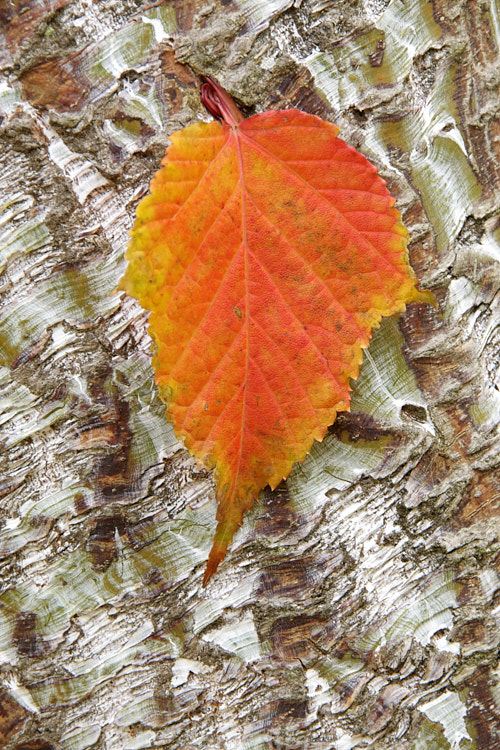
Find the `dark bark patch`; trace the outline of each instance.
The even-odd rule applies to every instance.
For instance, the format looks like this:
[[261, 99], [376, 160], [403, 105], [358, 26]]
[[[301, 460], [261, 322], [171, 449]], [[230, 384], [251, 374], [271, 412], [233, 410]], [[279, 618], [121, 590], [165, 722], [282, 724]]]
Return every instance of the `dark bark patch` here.
[[399, 703], [409, 694], [409, 690], [395, 683], [385, 687], [380, 693], [371, 708], [366, 718], [367, 734], [373, 734], [379, 731], [389, 723]]
[[153, 128], [146, 124], [143, 120], [138, 117], [131, 117], [118, 109], [112, 118], [114, 123], [118, 124], [123, 129], [129, 132], [131, 135], [145, 139], [153, 137], [155, 133]]
[[[498, 82], [493, 79], [490, 71], [497, 65], [498, 53], [496, 46], [492, 15], [487, 7], [478, 0], [471, 0], [467, 5], [463, 17], [463, 24], [462, 28], [466, 44], [456, 69], [454, 98], [460, 119], [460, 126], [470, 158], [470, 162], [478, 174], [483, 190], [481, 201], [494, 199], [500, 185], [500, 145], [498, 138], [500, 123], [496, 105], [498, 98]], [[455, 34], [460, 27], [455, 24]], [[440, 12], [436, 7], [435, 11]]]
[[487, 666], [479, 666], [467, 680], [467, 717], [472, 727], [477, 750], [489, 750], [500, 747], [500, 710], [494, 699], [491, 688], [498, 682], [498, 678], [493, 676]]
[[178, 85], [182, 85], [189, 88], [193, 88], [197, 86], [197, 79], [188, 67], [178, 62], [172, 49], [167, 49], [162, 54], [160, 58], [161, 64], [161, 70], [164, 77], [174, 82]]
[[9, 57], [15, 55], [23, 41], [32, 37], [38, 25], [51, 13], [69, 4], [70, 0], [11, 0], [0, 3], [0, 25], [5, 30], [3, 34], [4, 44], [0, 44], [0, 63], [9, 62]]
[[265, 510], [256, 518], [255, 530], [256, 538], [263, 534], [269, 537], [273, 537], [281, 536], [289, 532], [297, 526], [299, 520], [293, 510], [289, 507], [290, 497], [286, 481], [282, 481], [272, 492], [268, 487], [262, 492], [262, 504]]
[[487, 471], [476, 471], [472, 480], [466, 490], [461, 501], [458, 512], [454, 519], [454, 526], [469, 526], [477, 521], [493, 518], [498, 518], [500, 511], [500, 476], [497, 468]]
[[143, 577], [142, 580], [144, 587], [141, 592], [141, 598], [149, 600], [155, 599], [172, 588], [172, 582], [165, 579], [161, 570], [153, 567], [146, 572]]
[[371, 442], [379, 440], [382, 437], [393, 437], [393, 432], [390, 432], [379, 425], [370, 414], [359, 412], [342, 412], [338, 414], [333, 425], [329, 428], [328, 433], [334, 435], [343, 442], [350, 442], [355, 443], [360, 440]]
[[120, 538], [126, 534], [126, 523], [124, 517], [119, 514], [109, 516], [97, 519], [94, 523], [87, 542], [87, 550], [92, 559], [92, 565], [95, 570], [101, 571], [106, 570], [113, 561], [118, 558], [117, 539], [117, 534]]
[[43, 333], [35, 343], [31, 344], [12, 360], [10, 367], [12, 371], [26, 364], [39, 356], [44, 350], [47, 344], [53, 339], [50, 331], [44, 331]]
[[278, 723], [283, 722], [295, 722], [303, 720], [307, 717], [307, 701], [302, 700], [284, 699], [270, 701], [264, 708], [270, 719]]
[[304, 68], [297, 71], [297, 72], [284, 78], [274, 87], [272, 92], [267, 99], [265, 103], [265, 109], [279, 109], [296, 108], [305, 112], [316, 115], [326, 120], [334, 121], [335, 117], [335, 111], [320, 97], [316, 91], [312, 77], [308, 70]]
[[280, 598], [288, 598], [295, 601], [303, 599], [305, 595], [310, 594], [311, 587], [321, 578], [319, 561], [311, 557], [304, 557], [300, 559], [285, 559], [281, 563], [267, 567], [261, 574], [256, 594], [267, 599]]
[[436, 403], [444, 401], [464, 385], [472, 380], [478, 371], [465, 344], [460, 352], [443, 352], [432, 357], [424, 356], [413, 359], [411, 364], [420, 386], [424, 389], [429, 401]]
[[478, 619], [478, 620], [469, 621], [465, 624], [455, 633], [455, 637], [460, 640], [461, 643], [468, 644], [477, 642], [483, 640], [485, 632], [484, 622]]
[[[430, 232], [420, 239], [411, 242], [409, 246], [409, 254], [410, 262], [418, 278], [420, 279], [424, 278], [426, 274], [431, 274], [439, 271], [441, 260], [437, 245]], [[410, 232], [410, 237], [412, 232], [412, 226], [418, 227], [421, 221], [427, 221], [420, 203], [416, 202], [417, 208], [404, 216], [404, 222]], [[441, 287], [433, 286], [432, 291], [440, 304], [445, 299], [447, 291], [447, 287]]]
[[492, 64], [496, 64], [498, 53], [495, 42], [495, 31], [492, 21], [492, 15], [488, 7], [480, 0], [468, 0], [467, 7], [467, 11], [464, 15], [465, 24], [470, 44], [474, 57], [473, 63], [478, 64], [482, 67]]
[[451, 455], [464, 457], [473, 456], [477, 449], [478, 431], [470, 415], [470, 407], [475, 403], [474, 392], [476, 384], [470, 381], [477, 374], [473, 370], [468, 374], [464, 371], [463, 373], [464, 383], [469, 385], [468, 392], [472, 391], [472, 395], [461, 399], [457, 398], [452, 402], [444, 404], [438, 408], [447, 424], [447, 428], [451, 434], [449, 441], [449, 451]]
[[453, 639], [459, 641], [462, 646], [462, 653], [466, 655], [482, 651], [486, 651], [498, 645], [498, 634], [492, 631], [491, 624], [482, 618], [476, 618], [463, 623], [454, 630], [453, 635]]
[[118, 436], [117, 433], [117, 425], [114, 423], [108, 423], [98, 422], [97, 424], [91, 425], [87, 425], [80, 430], [78, 436], [74, 442], [72, 447], [75, 449], [84, 449], [98, 447], [102, 447], [116, 444]]
[[472, 123], [467, 127], [468, 145], [473, 156], [483, 189], [482, 199], [494, 197], [500, 186], [500, 148], [499, 144], [500, 126], [500, 118], [486, 116], [480, 124]]
[[41, 656], [44, 650], [42, 638], [37, 633], [37, 617], [36, 613], [27, 611], [21, 611], [16, 618], [15, 625], [12, 638], [12, 642], [20, 656], [33, 657]]
[[428, 452], [410, 474], [406, 483], [407, 496], [405, 502], [406, 507], [416, 507], [421, 503], [426, 501], [431, 497], [439, 494], [444, 480], [449, 477], [453, 469], [453, 462], [439, 453], [433, 452]]
[[77, 77], [70, 61], [58, 59], [52, 59], [34, 66], [27, 71], [21, 76], [20, 80], [23, 87], [24, 97], [34, 106], [42, 109], [53, 108], [59, 111], [66, 111], [76, 109], [88, 93], [88, 89]]
[[341, 711], [347, 710], [363, 693], [365, 687], [371, 678], [371, 674], [362, 672], [360, 673], [351, 675], [336, 685], [336, 689], [339, 699], [339, 707]]
[[161, 96], [165, 103], [170, 113], [176, 113], [180, 111], [184, 105], [184, 92], [188, 89], [193, 89], [199, 85], [197, 79], [188, 67], [180, 63], [176, 60], [173, 50], [167, 48], [160, 57], [161, 69], [163, 77], [160, 82], [159, 89]]
[[[87, 424], [80, 427], [75, 448], [80, 449], [87, 447], [95, 450], [102, 449], [101, 453], [96, 455], [92, 474], [92, 481], [95, 490], [96, 504], [101, 505], [118, 501], [133, 494], [136, 490], [131, 475], [131, 470], [129, 458], [132, 441], [132, 436], [129, 424], [130, 410], [129, 403], [120, 397], [115, 386], [110, 383], [110, 373], [106, 367], [102, 372], [98, 371], [89, 380], [89, 392], [96, 407]], [[100, 415], [96, 416], [97, 409]]]
[[286, 661], [297, 660], [304, 664], [317, 659], [320, 654], [331, 645], [332, 638], [331, 634], [332, 622], [327, 618], [320, 616], [312, 616], [305, 615], [296, 617], [284, 617], [276, 620], [271, 629], [270, 638], [275, 656]]
[[457, 600], [461, 607], [473, 603], [477, 600], [479, 592], [481, 592], [481, 583], [478, 576], [470, 573], [468, 574], [459, 573], [456, 580], [459, 585], [459, 591], [457, 595]]
[[385, 39], [378, 39], [376, 45], [375, 50], [368, 55], [369, 64], [373, 67], [379, 67], [383, 64], [385, 49]]
[[412, 404], [404, 404], [401, 408], [401, 414], [406, 417], [414, 421], [419, 423], [423, 423], [427, 422], [427, 410], [423, 407], [418, 405]]
[[6, 690], [0, 688], [0, 746], [4, 746], [12, 735], [21, 728], [21, 726], [29, 715], [28, 711], [10, 697]]
[[[402, 211], [403, 223], [407, 226], [414, 224], [418, 225], [425, 221], [426, 215], [420, 200], [414, 200], [412, 204], [407, 209]], [[426, 250], [420, 250], [425, 261], [427, 258], [427, 247]], [[431, 242], [431, 233], [426, 233], [426, 240]], [[412, 248], [418, 244], [417, 242], [413, 242], [410, 246]], [[414, 260], [412, 259], [411, 263], [414, 268]]]
[[74, 505], [76, 514], [79, 515], [85, 513], [90, 507], [85, 496], [79, 492], [75, 497]]

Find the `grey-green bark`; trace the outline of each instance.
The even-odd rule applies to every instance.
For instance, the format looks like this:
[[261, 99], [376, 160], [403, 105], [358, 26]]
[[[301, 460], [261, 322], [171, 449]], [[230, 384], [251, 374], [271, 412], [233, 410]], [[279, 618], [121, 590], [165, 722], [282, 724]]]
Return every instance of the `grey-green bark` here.
[[[0, 747], [72, 750], [165, 747], [320, 749], [376, 748], [488, 750], [500, 745], [499, 641], [499, 368], [500, 16], [496, 2], [287, 0], [258, 0], [88, 3], [81, 0], [13, 0], [0, 8], [2, 31], [0, 222], [2, 316], [0, 324], [3, 451], [0, 543]], [[136, 204], [157, 169], [170, 133], [207, 115], [199, 103], [198, 75], [214, 75], [249, 112], [294, 106], [336, 121], [343, 138], [373, 159], [396, 198], [412, 238], [410, 255], [421, 284], [437, 294], [440, 311], [413, 304], [400, 320], [387, 320], [376, 333], [354, 390], [351, 414], [341, 415], [327, 437], [275, 492], [266, 492], [247, 517], [217, 575], [202, 590], [201, 580], [216, 520], [212, 481], [174, 439], [153, 384], [146, 317], [135, 302], [112, 293], [123, 270], [123, 256]]]

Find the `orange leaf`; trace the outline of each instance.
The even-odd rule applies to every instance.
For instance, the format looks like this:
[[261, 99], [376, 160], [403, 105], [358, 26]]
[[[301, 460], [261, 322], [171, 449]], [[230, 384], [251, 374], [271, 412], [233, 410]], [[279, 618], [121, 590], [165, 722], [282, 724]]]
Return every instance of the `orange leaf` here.
[[363, 352], [382, 317], [402, 312], [409, 301], [434, 302], [433, 294], [419, 291], [407, 255], [408, 234], [385, 184], [366, 158], [337, 137], [338, 127], [315, 116], [294, 110], [264, 112], [244, 120], [228, 95], [212, 81], [201, 90], [207, 108], [224, 122], [196, 123], [172, 135], [163, 166], [151, 182], [151, 193], [140, 203], [127, 257], [130, 263], [120, 286], [150, 311], [150, 331], [157, 347], [154, 363], [159, 389], [176, 432], [200, 463], [215, 468], [218, 524], [204, 579], [204, 585], [220, 563], [243, 515], [268, 483], [273, 489], [308, 452], [314, 440], [321, 441], [339, 410], [349, 410], [350, 378], [357, 378]]

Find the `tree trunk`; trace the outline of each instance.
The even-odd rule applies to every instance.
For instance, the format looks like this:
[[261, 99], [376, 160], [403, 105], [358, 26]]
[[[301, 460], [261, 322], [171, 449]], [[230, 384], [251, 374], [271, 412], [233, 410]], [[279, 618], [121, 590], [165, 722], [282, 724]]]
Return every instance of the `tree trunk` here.
[[[0, 7], [2, 33], [0, 231], [3, 314], [0, 322], [3, 454], [0, 548], [0, 747], [37, 750], [174, 748], [348, 750], [355, 747], [404, 750], [491, 750], [500, 746], [499, 599], [500, 580], [499, 377], [500, 12], [494, 0], [237, 0], [149, 2], [142, 0], [5, 0]], [[170, 133], [207, 116], [199, 100], [201, 74], [214, 76], [237, 100], [246, 114], [294, 106], [338, 123], [343, 138], [370, 157], [388, 183], [411, 235], [410, 258], [421, 284], [439, 298], [439, 313], [426, 305], [410, 305], [401, 319], [387, 319], [376, 332], [354, 389], [351, 412], [340, 415], [328, 435], [274, 492], [266, 491], [247, 516], [216, 576], [204, 590], [200, 585], [216, 521], [212, 479], [177, 442], [154, 387], [146, 316], [135, 301], [113, 292], [124, 269], [124, 252], [136, 205], [160, 162]]]

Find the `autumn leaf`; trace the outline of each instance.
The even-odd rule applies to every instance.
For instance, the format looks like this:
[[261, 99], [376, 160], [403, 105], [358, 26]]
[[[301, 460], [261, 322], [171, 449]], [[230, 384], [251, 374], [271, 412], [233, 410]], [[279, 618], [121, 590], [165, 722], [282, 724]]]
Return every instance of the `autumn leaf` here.
[[204, 585], [215, 571], [244, 515], [267, 484], [274, 488], [309, 451], [314, 440], [321, 441], [340, 410], [349, 410], [350, 380], [357, 378], [363, 352], [382, 317], [402, 312], [408, 302], [435, 302], [432, 293], [419, 291], [407, 255], [408, 234], [383, 180], [366, 158], [337, 137], [338, 127], [317, 117], [296, 110], [270, 111], [244, 119], [227, 93], [211, 80], [202, 87], [202, 98], [209, 111], [223, 122], [197, 123], [173, 134], [163, 165], [151, 182], [150, 193], [139, 205], [127, 257], [130, 262], [120, 287], [151, 311], [150, 332], [156, 344], [154, 363], [157, 384], [177, 435], [201, 464], [215, 470], [218, 523], [204, 578]]

